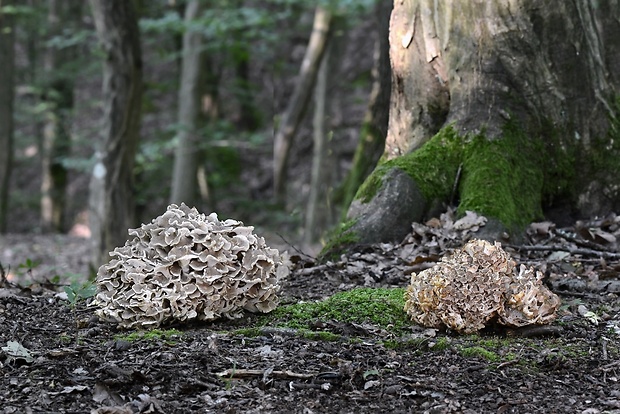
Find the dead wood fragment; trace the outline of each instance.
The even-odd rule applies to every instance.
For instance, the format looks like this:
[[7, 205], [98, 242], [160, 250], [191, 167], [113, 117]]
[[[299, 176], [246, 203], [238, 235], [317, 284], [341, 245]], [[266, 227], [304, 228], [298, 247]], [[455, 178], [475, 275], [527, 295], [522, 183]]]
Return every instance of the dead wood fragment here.
[[497, 369], [501, 369], [511, 365], [515, 365], [519, 363], [520, 361], [520, 359], [516, 358], [499, 364], [497, 367]]
[[330, 262], [325, 264], [304, 268], [297, 271], [300, 275], [306, 276], [323, 271], [332, 271], [341, 268], [345, 265], [345, 262], [340, 262], [335, 264]]
[[564, 329], [560, 326], [544, 325], [546, 326], [527, 326], [515, 329], [510, 329], [506, 331], [507, 336], [514, 337], [530, 338], [535, 337], [548, 336], [552, 336], [556, 337], [560, 336]]
[[313, 383], [306, 383], [292, 382], [292, 380], [289, 384], [289, 388], [292, 392], [292, 390], [305, 389], [315, 389], [327, 391], [333, 386], [329, 383], [323, 383], [319, 384]]
[[[246, 369], [238, 369], [232, 368], [216, 374], [219, 377], [229, 379], [237, 379], [261, 377], [265, 376], [268, 370]], [[310, 374], [298, 373], [287, 370], [283, 371], [272, 370], [268, 375], [268, 376], [279, 379], [310, 379], [316, 376], [318, 374]]]

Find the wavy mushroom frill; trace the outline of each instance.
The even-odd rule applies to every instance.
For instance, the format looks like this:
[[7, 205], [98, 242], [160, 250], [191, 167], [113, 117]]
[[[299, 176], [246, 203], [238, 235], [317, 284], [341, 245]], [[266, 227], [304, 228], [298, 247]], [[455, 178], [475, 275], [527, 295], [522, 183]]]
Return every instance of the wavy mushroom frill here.
[[98, 288], [96, 303], [101, 307], [96, 313], [103, 319], [115, 322], [124, 327], [142, 326], [155, 327], [171, 321], [212, 320], [222, 317], [233, 318], [240, 317], [244, 310], [255, 312], [269, 312], [277, 306], [281, 279], [287, 275], [288, 269], [278, 251], [267, 246], [263, 238], [253, 234], [253, 228], [235, 220], [219, 221], [216, 214], [205, 215], [182, 204], [169, 206], [166, 212], [141, 228], [128, 230], [131, 238], [123, 247], [116, 248], [111, 254], [112, 260], [99, 268], [96, 281]]
[[542, 274], [522, 265], [517, 273], [515, 261], [501, 248], [499, 243], [492, 244], [482, 240], [471, 240], [461, 249], [443, 258], [440, 263], [417, 274], [413, 273], [405, 297], [405, 310], [414, 322], [425, 326], [438, 328], [445, 326], [462, 333], [472, 333], [484, 328], [489, 321], [495, 320], [499, 323], [507, 326], [516, 327], [532, 324], [542, 324], [551, 322], [560, 303], [559, 298], [542, 284]]

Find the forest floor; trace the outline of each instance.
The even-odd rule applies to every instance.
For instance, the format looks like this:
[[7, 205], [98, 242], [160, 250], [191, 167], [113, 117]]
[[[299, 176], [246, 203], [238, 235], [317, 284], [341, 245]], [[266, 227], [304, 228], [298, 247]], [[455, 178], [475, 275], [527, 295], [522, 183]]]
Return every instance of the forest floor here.
[[[167, 327], [163, 330], [147, 332], [124, 331], [95, 317], [85, 299], [72, 307], [57, 287], [42, 282], [55, 271], [37, 267], [31, 276], [38, 282], [25, 289], [5, 283], [0, 292], [0, 413], [332, 413], [620, 413], [620, 307], [618, 273], [620, 266], [616, 239], [619, 219], [614, 218], [559, 230], [547, 222], [531, 227], [527, 241], [520, 247], [506, 248], [517, 261], [544, 270], [547, 284], [563, 299], [557, 318], [551, 325], [530, 329], [490, 329], [473, 336], [413, 326], [404, 334], [395, 335], [389, 326], [375, 326], [369, 321], [349, 322], [318, 317], [305, 329], [293, 329], [266, 323], [268, 317], [251, 315], [238, 320]], [[292, 254], [293, 269], [281, 292], [282, 304], [320, 301], [335, 293], [360, 287], [401, 288], [407, 286], [409, 273], [432, 265], [442, 254], [460, 245], [468, 235], [445, 221], [415, 228], [411, 236], [400, 244], [367, 246], [325, 265]], [[37, 249], [24, 238], [3, 238], [0, 253], [11, 249], [15, 261], [19, 249], [30, 250], [33, 260], [55, 260], [78, 273], [83, 240], [57, 236], [36, 239]]]

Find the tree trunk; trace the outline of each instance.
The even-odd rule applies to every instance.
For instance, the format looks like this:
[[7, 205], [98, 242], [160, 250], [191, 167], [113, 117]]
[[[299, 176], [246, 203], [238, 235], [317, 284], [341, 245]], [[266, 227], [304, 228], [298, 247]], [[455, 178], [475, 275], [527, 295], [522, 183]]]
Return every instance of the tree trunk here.
[[[41, 218], [43, 231], [55, 231], [60, 232], [64, 230], [63, 220], [66, 200], [67, 170], [63, 164], [62, 159], [70, 154], [71, 144], [70, 134], [66, 119], [68, 114], [73, 108], [73, 75], [66, 66], [66, 62], [71, 62], [74, 56], [75, 47], [67, 47], [60, 49], [54, 46], [48, 46], [44, 56], [45, 84], [44, 99], [48, 106], [45, 116], [43, 131], [42, 149]], [[49, 39], [59, 35], [69, 22], [79, 21], [80, 9], [80, 3], [64, 3], [57, 0], [50, 0], [48, 14]]]
[[313, 87], [330, 31], [331, 13], [321, 6], [317, 6], [315, 14], [312, 32], [301, 67], [300, 72], [295, 89], [288, 106], [277, 129], [274, 140], [274, 197], [280, 202], [285, 202], [286, 176], [286, 169], [292, 141], [305, 112]]
[[[617, 18], [620, 13], [620, 4], [612, 2], [471, 1], [447, 0], [439, 3], [429, 0], [402, 0], [394, 3], [390, 26], [390, 53], [392, 69], [392, 90], [389, 125], [384, 159], [358, 191], [349, 211], [348, 239], [361, 243], [398, 240], [409, 232], [411, 222], [423, 220], [450, 200], [454, 187], [458, 190], [458, 211], [474, 210], [490, 219], [488, 238], [497, 238], [506, 231], [516, 237], [529, 222], [539, 219], [551, 208], [562, 208], [565, 215], [602, 215], [620, 207], [620, 172], [617, 167], [617, 158], [620, 153], [619, 91], [620, 83], [620, 28]], [[391, 216], [400, 218], [387, 224]]]
[[333, 174], [333, 151], [331, 147], [331, 133], [327, 131], [326, 125], [328, 116], [330, 73], [332, 72], [331, 55], [334, 39], [330, 38], [321, 62], [315, 86], [315, 105], [313, 125], [313, 151], [310, 193], [306, 211], [304, 237], [307, 244], [316, 242], [320, 237], [325, 229], [331, 224], [333, 213], [331, 198]]
[[359, 142], [354, 157], [352, 167], [345, 180], [342, 189], [344, 196], [340, 195], [339, 198], [342, 202], [342, 208], [346, 211], [359, 187], [376, 166], [384, 150], [388, 124], [391, 87], [391, 74], [388, 37], [390, 16], [393, 5], [391, 1], [379, 1], [376, 6], [376, 15], [378, 31], [378, 38], [375, 44], [373, 75], [373, 83], [368, 105], [361, 130]]
[[142, 89], [142, 65], [137, 18], [131, 1], [117, 0], [90, 0], [96, 28], [105, 57], [103, 72], [103, 91], [104, 113], [102, 129], [102, 141], [96, 154], [97, 161], [92, 173], [89, 202], [90, 206], [89, 218], [94, 248], [94, 257], [93, 264], [96, 268], [106, 260], [108, 252], [116, 246], [122, 245], [126, 239], [128, 228], [134, 227], [133, 188], [133, 167], [139, 136]]
[[247, 44], [238, 44], [234, 46], [237, 51], [234, 56], [235, 60], [236, 77], [237, 77], [235, 84], [237, 97], [240, 107], [240, 113], [238, 123], [239, 127], [247, 131], [256, 131], [261, 125], [261, 116], [259, 111], [255, 104], [253, 87], [250, 77], [250, 62], [251, 51]]
[[[177, 136], [178, 141], [175, 153], [172, 184], [171, 203], [179, 204], [183, 202], [191, 206], [195, 203], [197, 191], [197, 172], [200, 137], [197, 131], [200, 123], [201, 105], [201, 99], [204, 88], [206, 67], [202, 32], [194, 31], [188, 29], [184, 34], [183, 38], [181, 74], [179, 96], [178, 122], [180, 129]], [[202, 13], [204, 3], [198, 0], [192, 0], [187, 4], [184, 18], [187, 26]]]
[[[2, 70], [0, 70], [0, 149], [0, 193], [0, 233], [6, 232], [9, 188], [13, 154], [13, 113], [14, 91], [15, 80], [14, 79], [14, 20], [12, 15], [4, 14], [0, 11], [0, 56], [2, 56]], [[4, 1], [3, 6], [11, 5], [13, 1]]]

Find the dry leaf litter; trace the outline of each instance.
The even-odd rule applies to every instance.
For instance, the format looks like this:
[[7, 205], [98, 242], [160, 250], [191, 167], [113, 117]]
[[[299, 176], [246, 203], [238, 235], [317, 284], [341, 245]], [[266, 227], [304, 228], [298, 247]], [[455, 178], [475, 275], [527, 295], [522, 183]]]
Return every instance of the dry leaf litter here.
[[184, 205], [179, 206], [172, 204], [165, 213], [137, 229], [129, 229], [130, 240], [110, 253], [111, 261], [99, 268], [96, 281], [98, 289], [95, 302], [100, 308], [96, 313], [105, 320], [115, 322], [126, 328], [137, 326], [156, 327], [172, 321], [213, 320], [221, 317], [234, 318], [242, 316], [244, 310], [255, 312], [269, 312], [277, 306], [281, 280], [288, 274], [288, 268], [279, 252], [267, 246], [264, 239], [255, 235], [251, 226], [244, 226], [242, 222], [229, 219], [221, 222], [215, 213], [206, 215]]

